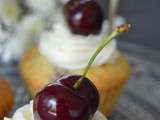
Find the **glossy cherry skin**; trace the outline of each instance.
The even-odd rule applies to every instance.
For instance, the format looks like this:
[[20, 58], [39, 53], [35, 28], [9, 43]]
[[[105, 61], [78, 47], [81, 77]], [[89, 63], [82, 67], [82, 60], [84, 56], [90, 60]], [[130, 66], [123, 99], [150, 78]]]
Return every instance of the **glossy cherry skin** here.
[[66, 75], [68, 76], [64, 76], [58, 79], [53, 83], [44, 88], [43, 90], [38, 93], [34, 101], [34, 112], [35, 120], [88, 120], [92, 117], [96, 110], [97, 110], [99, 101], [99, 96], [96, 88], [86, 77], [84, 80], [81, 85], [79, 89], [74, 89], [73, 87], [74, 83], [81, 77], [78, 75]]
[[68, 24], [72, 32], [76, 34], [86, 35], [93, 34], [98, 34], [101, 30], [102, 24], [104, 19], [104, 15], [101, 9], [101, 8], [97, 2], [93, 0], [90, 1], [86, 0], [70, 0], [64, 7], [64, 14]]
[[73, 85], [78, 81], [81, 76], [79, 75], [67, 75], [63, 77], [64, 78], [59, 81], [65, 86], [68, 86], [70, 89], [74, 90], [74, 92], [78, 95], [82, 97], [88, 101], [91, 107], [92, 111], [92, 113], [95, 113], [98, 107], [99, 103], [99, 94], [97, 89], [93, 83], [87, 78], [84, 78], [82, 83], [79, 89], [75, 90], [76, 89], [73, 89]]

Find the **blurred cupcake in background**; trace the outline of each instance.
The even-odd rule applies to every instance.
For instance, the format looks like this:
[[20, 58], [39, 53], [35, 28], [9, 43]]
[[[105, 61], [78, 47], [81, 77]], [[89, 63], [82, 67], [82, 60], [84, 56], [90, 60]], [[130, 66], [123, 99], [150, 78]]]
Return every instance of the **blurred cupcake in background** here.
[[[91, 55], [92, 55], [98, 44], [100, 44], [110, 31], [110, 22], [106, 17], [105, 19], [103, 13], [100, 6], [97, 1], [92, 1], [84, 0], [84, 3], [79, 0], [77, 4], [75, 0], [68, 1], [62, 0], [60, 5], [54, 15], [54, 21], [51, 25], [51, 29], [44, 30], [40, 37], [38, 45], [28, 50], [23, 56], [19, 66], [21, 75], [25, 82], [31, 95], [34, 97], [36, 93], [58, 76], [69, 73], [72, 74], [82, 74], [87, 63]], [[100, 104], [99, 108], [101, 112], [105, 114], [106, 116], [110, 116], [116, 105], [117, 101], [123, 90], [124, 86], [128, 80], [131, 72], [131, 69], [126, 58], [118, 49], [116, 40], [113, 40], [101, 53], [97, 58], [90, 69], [87, 77], [91, 79], [96, 86], [99, 91], [100, 95]], [[121, 24], [125, 21], [123, 18], [119, 18], [113, 22], [112, 26]], [[92, 12], [91, 14], [87, 15], [88, 11]], [[71, 13], [76, 13], [73, 17]], [[69, 8], [75, 8], [77, 9], [72, 10]], [[87, 22], [91, 20], [91, 24]], [[85, 25], [81, 23], [85, 21]], [[89, 18], [93, 18], [95, 19], [90, 20]], [[74, 19], [71, 23], [72, 17]], [[66, 12], [68, 9], [68, 14]], [[78, 21], [81, 20], [82, 22]], [[98, 25], [100, 26], [93, 26]]]

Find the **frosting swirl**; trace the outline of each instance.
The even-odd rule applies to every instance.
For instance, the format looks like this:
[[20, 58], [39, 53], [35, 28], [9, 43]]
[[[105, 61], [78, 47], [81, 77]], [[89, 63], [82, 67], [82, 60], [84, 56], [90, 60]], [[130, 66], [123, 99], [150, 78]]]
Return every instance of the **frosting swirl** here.
[[[91, 35], [85, 36], [73, 34], [68, 28], [68, 27], [63, 17], [62, 13], [61, 13], [56, 16], [56, 18], [55, 23], [51, 31], [45, 32], [42, 34], [39, 45], [39, 49], [42, 54], [48, 58], [50, 62], [61, 68], [71, 70], [80, 69], [85, 67], [88, 62], [89, 59], [97, 47], [107, 34], [108, 32], [108, 21], [106, 20], [104, 21], [103, 26], [101, 32], [97, 35]], [[114, 40], [102, 51], [96, 59], [93, 65], [99, 65], [104, 63], [111, 58], [114, 53], [116, 50], [116, 41]]]
[[[13, 118], [4, 118], [4, 120], [34, 120], [33, 111], [33, 101], [31, 101], [30, 104], [28, 104], [18, 109], [13, 116]], [[108, 120], [101, 114], [103, 113], [101, 113], [98, 111], [97, 111], [94, 116], [92, 120]]]

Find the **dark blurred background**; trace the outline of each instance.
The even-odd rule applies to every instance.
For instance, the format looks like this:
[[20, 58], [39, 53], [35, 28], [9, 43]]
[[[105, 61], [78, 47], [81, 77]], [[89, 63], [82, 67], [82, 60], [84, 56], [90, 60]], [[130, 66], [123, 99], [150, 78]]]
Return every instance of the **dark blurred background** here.
[[[127, 20], [127, 21], [133, 25], [133, 29], [131, 33], [128, 33], [123, 36], [122, 37], [123, 40], [128, 41], [134, 44], [138, 44], [142, 46], [149, 47], [156, 50], [160, 50], [160, 0], [120, 0], [118, 11], [118, 14], [124, 16]], [[109, 0], [101, 0], [102, 2], [102, 3], [103, 8], [104, 6], [106, 13], [108, 8], [107, 3], [109, 3]]]

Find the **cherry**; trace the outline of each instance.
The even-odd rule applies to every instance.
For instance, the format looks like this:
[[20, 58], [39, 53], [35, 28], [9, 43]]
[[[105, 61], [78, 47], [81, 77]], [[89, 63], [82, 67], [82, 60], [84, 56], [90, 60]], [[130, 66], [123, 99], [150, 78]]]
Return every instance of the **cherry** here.
[[64, 7], [64, 14], [68, 24], [72, 32], [76, 34], [86, 35], [93, 34], [98, 34], [100, 31], [102, 26], [103, 18], [104, 20], [104, 15], [101, 9], [101, 8], [97, 2], [93, 0], [90, 1], [86, 0], [70, 0]]
[[79, 80], [81, 76], [79, 75], [67, 75], [58, 79], [52, 84], [51, 84], [46, 87], [40, 92], [37, 95], [35, 100], [34, 101], [34, 115], [36, 120], [84, 120], [89, 120], [97, 110], [99, 102], [99, 96], [98, 92], [96, 88], [91, 81], [86, 78], [84, 78], [82, 83], [80, 87], [76, 89], [73, 87], [75, 83]]
[[62, 84], [67, 86], [74, 90], [77, 94], [81, 96], [85, 99], [89, 99], [86, 101], [89, 101], [90, 106], [92, 110], [92, 113], [95, 113], [98, 107], [99, 103], [99, 94], [97, 88], [95, 86], [88, 78], [84, 77], [83, 80], [82, 84], [81, 84], [80, 88], [77, 89], [73, 88], [74, 84], [81, 78], [81, 75], [67, 75], [67, 77], [66, 75], [62, 81], [61, 79], [61, 82]]

